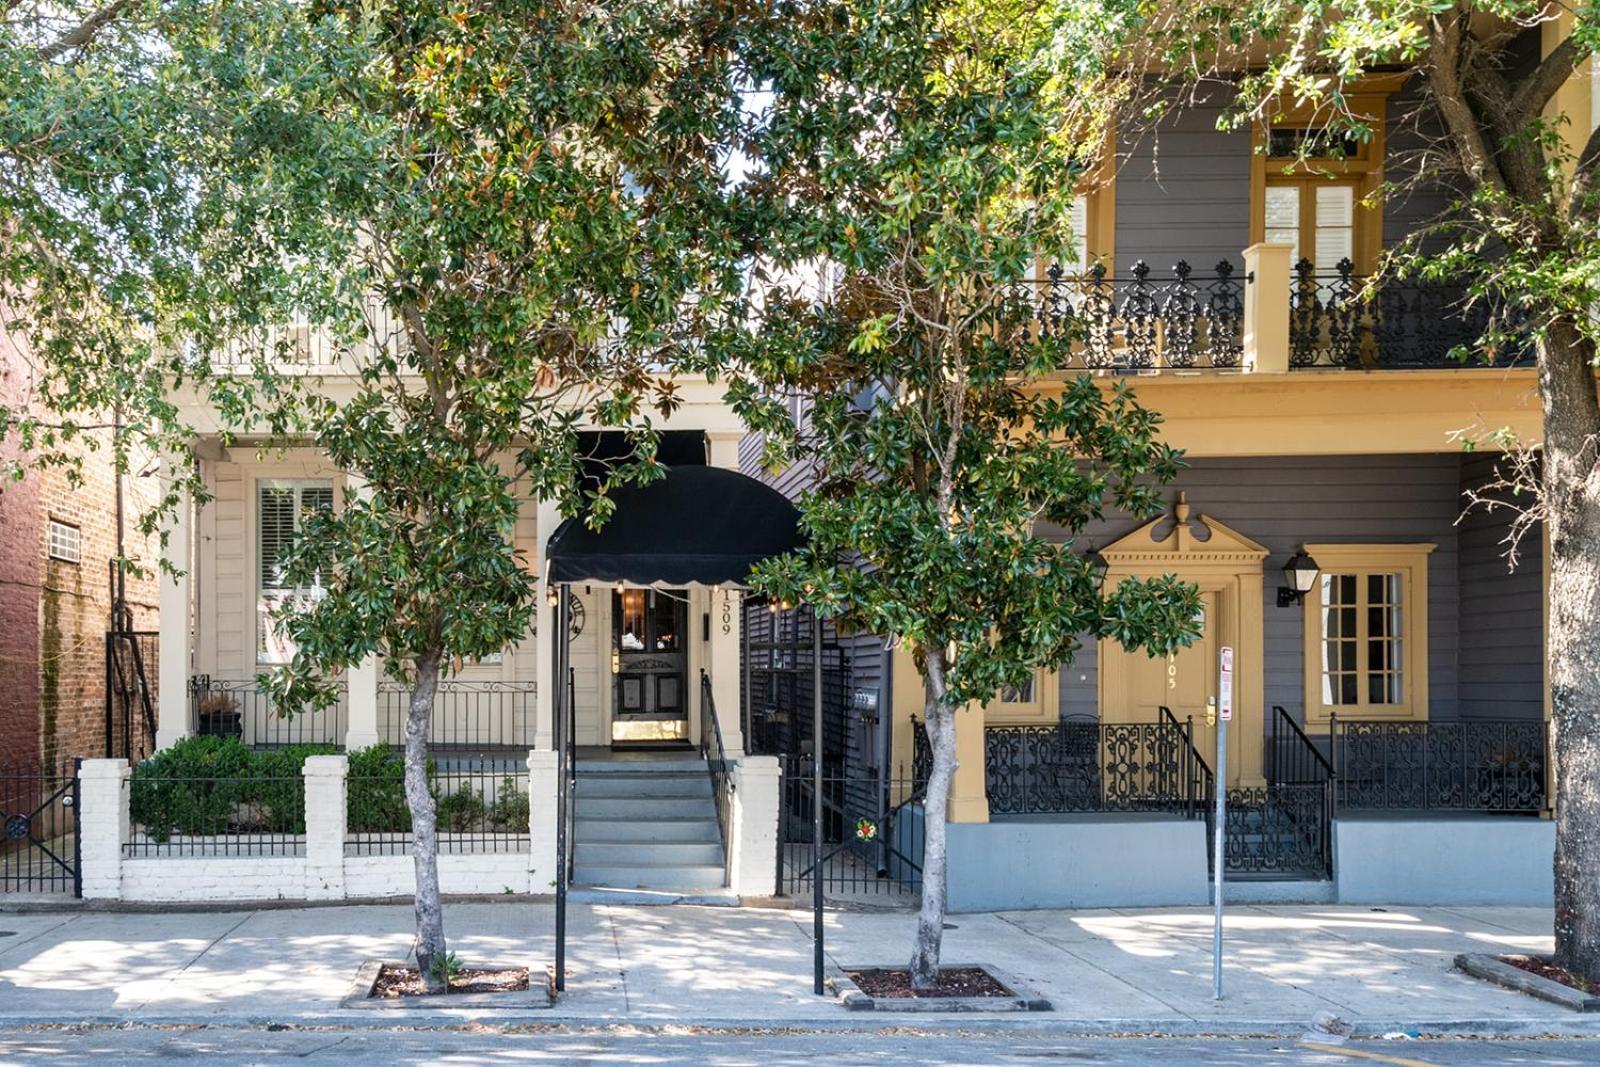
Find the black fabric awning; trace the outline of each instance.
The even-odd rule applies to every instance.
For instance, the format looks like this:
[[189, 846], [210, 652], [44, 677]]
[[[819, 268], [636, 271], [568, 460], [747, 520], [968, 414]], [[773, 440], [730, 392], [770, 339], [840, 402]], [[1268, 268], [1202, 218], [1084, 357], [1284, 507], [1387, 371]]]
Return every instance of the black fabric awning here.
[[777, 490], [733, 470], [708, 466], [671, 467], [665, 477], [645, 486], [622, 486], [611, 494], [616, 506], [612, 516], [598, 531], [588, 528], [583, 515], [563, 521], [548, 544], [548, 580], [558, 584], [590, 581], [639, 585], [742, 584], [756, 562], [791, 551], [803, 544], [797, 508]]

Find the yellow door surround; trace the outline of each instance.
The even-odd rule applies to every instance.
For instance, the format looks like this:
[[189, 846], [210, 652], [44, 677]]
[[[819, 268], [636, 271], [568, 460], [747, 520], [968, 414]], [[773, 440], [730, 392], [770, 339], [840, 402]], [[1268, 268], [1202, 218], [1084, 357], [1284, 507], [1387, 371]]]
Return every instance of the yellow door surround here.
[[[1234, 715], [1228, 737], [1229, 785], [1256, 785], [1264, 782], [1262, 766], [1264, 715], [1263, 644], [1263, 567], [1270, 550], [1212, 518], [1193, 513], [1184, 493], [1180, 494], [1172, 515], [1155, 519], [1100, 550], [1109, 565], [1107, 579], [1111, 584], [1126, 576], [1149, 577], [1171, 574], [1195, 584], [1215, 606], [1215, 617], [1207, 620], [1208, 637], [1213, 648], [1226, 646], [1234, 648]], [[1113, 640], [1099, 642], [1099, 705], [1104, 722], [1125, 719], [1116, 709], [1133, 707], [1135, 676], [1127, 665], [1142, 653], [1130, 654]], [[1215, 751], [1200, 754], [1214, 768]]]

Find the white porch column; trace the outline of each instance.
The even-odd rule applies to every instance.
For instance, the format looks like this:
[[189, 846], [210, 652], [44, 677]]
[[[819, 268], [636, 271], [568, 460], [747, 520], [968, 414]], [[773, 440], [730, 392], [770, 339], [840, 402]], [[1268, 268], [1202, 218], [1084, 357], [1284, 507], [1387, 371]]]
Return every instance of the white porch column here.
[[557, 793], [559, 785], [558, 755], [550, 749], [534, 749], [527, 755], [529, 812], [529, 876], [531, 893], [538, 894], [552, 893], [557, 874]]
[[778, 759], [770, 756], [747, 756], [739, 760], [735, 773], [735, 789], [732, 797], [729, 872], [730, 887], [742, 897], [769, 897], [775, 895], [777, 837], [781, 780]]
[[[193, 568], [191, 545], [193, 502], [187, 491], [180, 491], [173, 509], [164, 515], [161, 524], [161, 557], [176, 573], [159, 572], [157, 576], [159, 589], [158, 714], [156, 745], [161, 750], [193, 732], [189, 684], [192, 668], [191, 583]], [[174, 456], [164, 459], [161, 480], [164, 493], [169, 492], [190, 473], [188, 456]]]
[[743, 752], [740, 658], [743, 614], [740, 591], [727, 585], [712, 589], [709, 608], [711, 619], [711, 636], [708, 667], [715, 707], [724, 745], [730, 758], [735, 758]]
[[555, 634], [555, 613], [546, 601], [545, 583], [548, 572], [546, 551], [547, 541], [561, 521], [555, 502], [542, 500], [537, 503], [535, 539], [536, 572], [539, 582], [534, 648], [536, 689], [535, 748], [548, 751], [554, 746], [553, 713], [557, 689], [554, 674]]
[[[347, 671], [347, 701], [348, 715], [345, 745], [348, 752], [377, 745], [381, 739], [378, 726], [378, 697], [379, 673], [377, 656], [368, 656]], [[365, 498], [370, 491], [365, 479], [356, 474], [346, 473], [345, 490], [347, 496]]]

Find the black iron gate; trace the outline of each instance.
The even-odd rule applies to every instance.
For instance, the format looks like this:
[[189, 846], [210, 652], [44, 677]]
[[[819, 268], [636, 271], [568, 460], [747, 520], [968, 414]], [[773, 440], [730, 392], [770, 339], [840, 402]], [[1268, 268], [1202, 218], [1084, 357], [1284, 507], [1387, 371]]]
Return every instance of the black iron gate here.
[[40, 771], [0, 771], [0, 894], [55, 894], [81, 896], [81, 884], [77, 822], [79, 803], [78, 761], [55, 773]]
[[[808, 608], [773, 609], [768, 603], [748, 598], [744, 605], [744, 638], [743, 711], [745, 748], [752, 755], [786, 755], [815, 752], [813, 740], [814, 685], [812, 623]], [[823, 712], [823, 758], [829, 765], [844, 758], [849, 749], [847, 725], [849, 671], [845, 653], [832, 632], [832, 625], [824, 622], [821, 653]]]
[[150, 631], [112, 629], [106, 633], [105, 664], [105, 756], [138, 762], [153, 751], [156, 732], [156, 684], [158, 657], [158, 633]]
[[822, 837], [819, 863], [814, 845], [816, 783], [815, 764], [810, 756], [781, 756], [777, 894], [800, 898], [812, 895], [820, 877], [824, 896], [835, 901], [855, 898], [883, 903], [914, 900], [921, 891], [925, 829], [921, 788], [910, 773], [889, 779], [845, 774], [838, 765], [824, 765], [821, 781], [822, 801]]
[[1265, 786], [1228, 789], [1226, 824], [1224, 828], [1225, 871], [1242, 877], [1328, 879], [1332, 871], [1332, 826], [1334, 777], [1331, 763], [1283, 708], [1274, 706], [1265, 754]]

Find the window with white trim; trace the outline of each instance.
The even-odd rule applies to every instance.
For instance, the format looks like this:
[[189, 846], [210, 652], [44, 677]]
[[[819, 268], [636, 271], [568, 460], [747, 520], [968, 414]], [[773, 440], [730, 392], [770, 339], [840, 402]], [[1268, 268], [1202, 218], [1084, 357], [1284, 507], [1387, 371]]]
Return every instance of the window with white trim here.
[[52, 560], [76, 564], [81, 563], [82, 553], [80, 527], [52, 518], [48, 520], [47, 537], [47, 557]]
[[1331, 715], [1373, 718], [1427, 718], [1427, 557], [1432, 544], [1398, 545], [1307, 545], [1306, 550], [1321, 567], [1317, 582], [1305, 599], [1307, 708], [1310, 718], [1326, 721]]
[[328, 480], [270, 480], [257, 483], [256, 543], [258, 588], [257, 603], [257, 662], [261, 664], [280, 664], [289, 662], [295, 651], [293, 642], [274, 622], [273, 615], [284, 606], [295, 602], [308, 603], [322, 596], [323, 584], [316, 580], [308, 587], [298, 587], [290, 584], [284, 568], [284, 558], [294, 538], [314, 511], [331, 511], [333, 507], [333, 485]]

